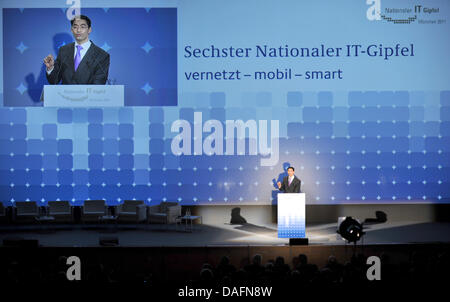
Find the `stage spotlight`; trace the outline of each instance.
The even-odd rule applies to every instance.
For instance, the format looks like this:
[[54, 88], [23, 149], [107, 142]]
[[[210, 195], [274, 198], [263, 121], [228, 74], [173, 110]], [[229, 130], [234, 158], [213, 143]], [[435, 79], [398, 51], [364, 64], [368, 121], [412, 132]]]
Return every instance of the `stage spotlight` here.
[[338, 229], [337, 232], [339, 234], [350, 243], [353, 242], [356, 244], [357, 241], [361, 239], [361, 237], [366, 233], [364, 232], [363, 231], [363, 227], [361, 223], [355, 219], [354, 220], [351, 216], [347, 216], [340, 224]]

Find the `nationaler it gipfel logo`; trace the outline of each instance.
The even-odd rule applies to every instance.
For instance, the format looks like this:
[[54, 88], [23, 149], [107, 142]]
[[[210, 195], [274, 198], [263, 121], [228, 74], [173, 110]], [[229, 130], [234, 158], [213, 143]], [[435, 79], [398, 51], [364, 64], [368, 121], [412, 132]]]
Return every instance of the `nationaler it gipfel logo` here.
[[[446, 23], [446, 19], [443, 19], [440, 15], [440, 7], [430, 7], [419, 4], [411, 4], [411, 6], [399, 7], [381, 7], [381, 0], [366, 0], [366, 4], [369, 6], [366, 12], [366, 16], [369, 21], [384, 21], [395, 24], [408, 24], [412, 23], [421, 24], [442, 24]], [[390, 1], [394, 4], [398, 3]]]

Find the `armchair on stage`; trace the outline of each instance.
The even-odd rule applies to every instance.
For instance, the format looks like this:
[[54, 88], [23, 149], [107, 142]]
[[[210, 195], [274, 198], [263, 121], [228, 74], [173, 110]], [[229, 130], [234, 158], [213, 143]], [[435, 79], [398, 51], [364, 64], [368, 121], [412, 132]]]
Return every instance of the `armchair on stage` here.
[[5, 207], [4, 206], [2, 202], [0, 200], [0, 222], [5, 222], [7, 218], [7, 208]]
[[159, 205], [148, 206], [148, 223], [160, 223], [169, 224], [176, 223], [176, 218], [181, 216], [181, 206], [176, 202], [163, 202]]
[[290, 241], [295, 241], [296, 238], [300, 241], [305, 238], [305, 193], [278, 193], [277, 199], [278, 201], [278, 238], [290, 238]]
[[54, 217], [55, 221], [64, 222], [73, 222], [73, 208], [70, 204], [69, 201], [48, 201], [48, 215]]
[[35, 219], [35, 217], [39, 216], [39, 208], [36, 201], [16, 201], [14, 205], [15, 215], [16, 222], [17, 221], [27, 221], [27, 222], [36, 220]]
[[105, 201], [106, 200], [86, 200], [83, 205], [82, 208], [82, 221], [85, 222], [98, 222], [99, 218], [100, 217], [106, 215], [108, 211], [107, 212], [107, 207]]
[[118, 220], [122, 222], [133, 222], [138, 223], [147, 220], [147, 207], [144, 202], [145, 201], [139, 200], [125, 200], [123, 204], [118, 205], [116, 211], [116, 215], [118, 216]]

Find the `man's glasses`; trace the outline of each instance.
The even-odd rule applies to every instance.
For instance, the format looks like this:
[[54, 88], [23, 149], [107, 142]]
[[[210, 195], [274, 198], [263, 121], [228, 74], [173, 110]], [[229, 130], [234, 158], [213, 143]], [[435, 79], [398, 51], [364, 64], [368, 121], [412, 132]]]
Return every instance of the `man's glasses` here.
[[79, 29], [83, 30], [83, 31], [87, 29], [89, 27], [86, 25], [77, 26], [79, 25], [74, 25], [73, 24], [72, 29], [75, 31]]

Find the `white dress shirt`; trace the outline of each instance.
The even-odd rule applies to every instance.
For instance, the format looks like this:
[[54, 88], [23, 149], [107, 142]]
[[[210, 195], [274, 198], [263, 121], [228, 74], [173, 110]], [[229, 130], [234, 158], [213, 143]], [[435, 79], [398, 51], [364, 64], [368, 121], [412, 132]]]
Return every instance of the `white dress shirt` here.
[[[81, 55], [80, 63], [81, 61], [91, 45], [92, 44], [90, 40], [88, 40], [88, 41], [82, 44], [77, 44], [79, 43], [75, 42], [74, 51], [74, 58], [75, 58], [77, 51], [77, 45], [81, 45], [83, 47], [80, 51], [80, 57]], [[51, 70], [47, 71], [47, 74], [49, 74], [53, 71], [54, 67]]]

